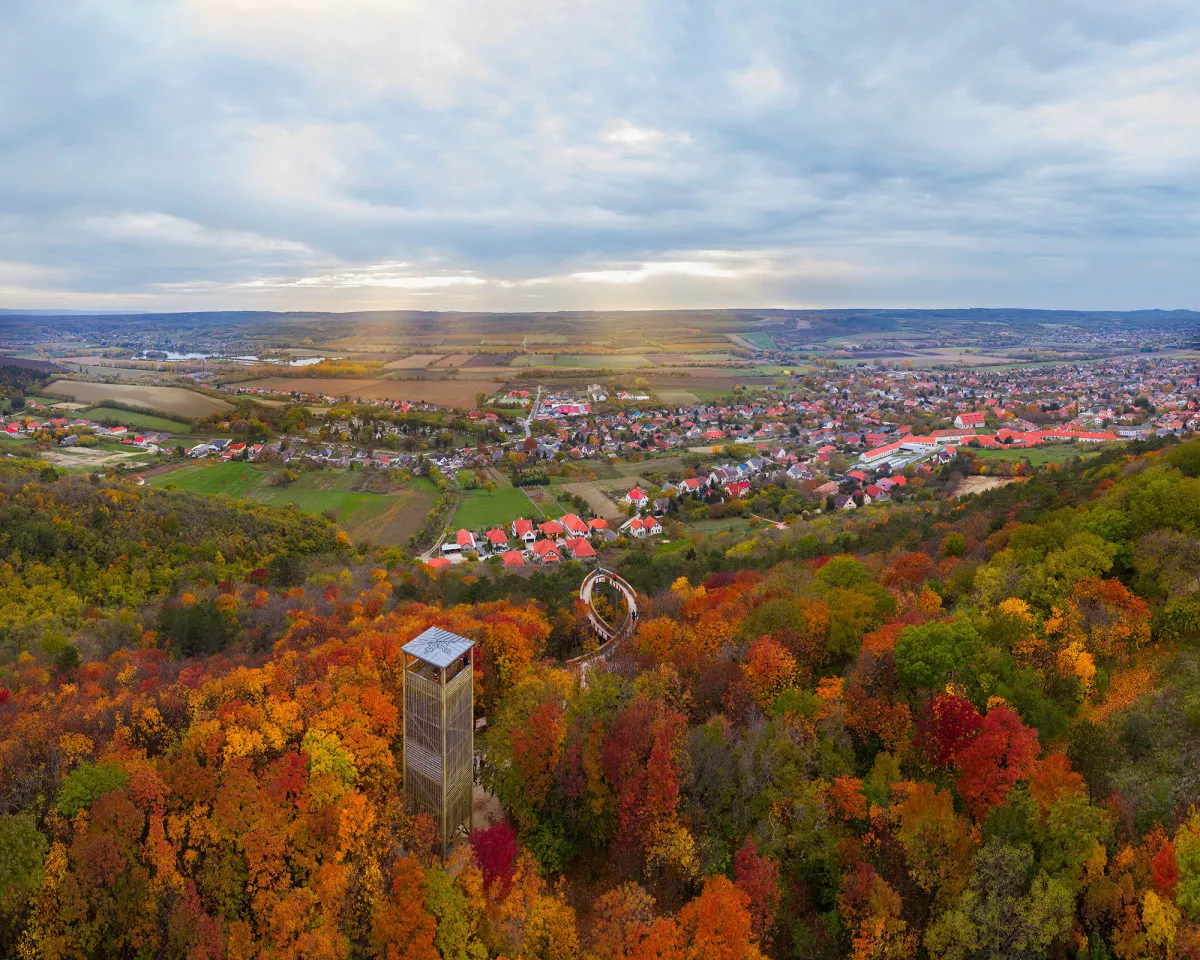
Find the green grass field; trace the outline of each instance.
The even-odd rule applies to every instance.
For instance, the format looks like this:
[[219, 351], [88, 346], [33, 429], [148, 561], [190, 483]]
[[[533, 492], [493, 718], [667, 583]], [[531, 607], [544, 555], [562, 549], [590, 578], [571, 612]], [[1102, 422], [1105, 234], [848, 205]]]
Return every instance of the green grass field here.
[[1066, 462], [1076, 456], [1085, 457], [1096, 453], [1108, 444], [1084, 444], [1067, 442], [1025, 449], [981, 450], [967, 449], [982, 461], [1015, 461], [1028, 460], [1032, 466], [1040, 466], [1050, 463]]
[[175, 434], [190, 434], [192, 429], [189, 423], [152, 415], [127, 411], [112, 407], [100, 406], [81, 411], [78, 415], [96, 421], [111, 419], [128, 426], [134, 426], [148, 430], [168, 432]]
[[745, 333], [741, 335], [743, 339], [754, 344], [763, 349], [771, 350], [776, 349], [777, 345], [769, 334], [762, 332], [756, 332], [754, 333]]
[[462, 497], [452, 523], [454, 529], [466, 528], [472, 530], [486, 529], [506, 524], [519, 517], [538, 519], [537, 511], [521, 488], [498, 488], [489, 493], [481, 490], [466, 491]]
[[147, 483], [160, 488], [172, 483], [176, 488], [202, 494], [219, 495], [277, 506], [295, 505], [301, 510], [312, 513], [333, 512], [336, 520], [352, 538], [382, 545], [400, 544], [420, 527], [436, 495], [432, 483], [424, 478], [412, 481], [401, 490], [389, 493], [369, 492], [361, 488], [364, 484], [374, 486], [385, 482], [376, 475], [366, 476], [363, 471], [335, 470], [302, 471], [297, 480], [285, 486], [270, 486], [268, 468], [246, 463], [228, 462], [194, 464], [149, 478]]

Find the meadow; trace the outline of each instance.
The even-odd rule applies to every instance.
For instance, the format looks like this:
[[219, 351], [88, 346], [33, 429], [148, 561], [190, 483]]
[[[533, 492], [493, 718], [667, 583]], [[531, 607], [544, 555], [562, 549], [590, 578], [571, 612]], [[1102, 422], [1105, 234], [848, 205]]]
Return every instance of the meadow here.
[[113, 407], [100, 406], [85, 409], [79, 415], [94, 421], [115, 420], [124, 425], [138, 427], [148, 430], [168, 432], [175, 434], [188, 434], [192, 432], [192, 426], [186, 422], [142, 413], [132, 412]]
[[463, 492], [451, 525], [453, 529], [483, 530], [499, 526], [507, 526], [520, 516], [539, 521], [538, 510], [520, 487], [498, 487], [492, 491], [474, 490]]
[[1031, 465], [1040, 466], [1051, 463], [1062, 463], [1077, 456], [1084, 457], [1096, 453], [1102, 448], [1103, 444], [1080, 444], [1073, 441], [1023, 449], [967, 450], [983, 462], [992, 461], [1021, 461], [1028, 460]]
[[240, 462], [190, 464], [176, 470], [155, 475], [146, 481], [151, 486], [176, 488], [209, 495], [218, 495], [276, 506], [294, 505], [303, 511], [317, 514], [329, 511], [352, 540], [385, 546], [400, 545], [420, 528], [435, 498], [434, 486], [426, 479], [416, 479], [398, 488], [381, 476], [358, 471], [340, 470], [304, 470], [294, 482], [281, 486], [270, 486], [270, 471], [264, 466]]

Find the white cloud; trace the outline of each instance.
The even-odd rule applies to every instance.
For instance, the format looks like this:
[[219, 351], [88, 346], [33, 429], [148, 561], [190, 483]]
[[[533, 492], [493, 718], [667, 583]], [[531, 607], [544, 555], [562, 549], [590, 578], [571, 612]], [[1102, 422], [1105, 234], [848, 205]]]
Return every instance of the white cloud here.
[[730, 81], [735, 88], [750, 101], [765, 102], [775, 100], [787, 91], [788, 84], [781, 70], [774, 63], [760, 62], [730, 73]]
[[685, 143], [690, 142], [690, 137], [686, 134], [674, 134], [651, 128], [636, 125], [627, 120], [622, 119], [607, 130], [602, 138], [611, 143], [632, 146], [652, 145], [666, 142]]
[[85, 228], [107, 238], [188, 246], [207, 247], [235, 252], [286, 254], [299, 257], [313, 256], [313, 250], [304, 243], [264, 236], [248, 231], [221, 229], [211, 229], [193, 221], [161, 212], [125, 212], [113, 215], [87, 217], [82, 223]]
[[410, 265], [405, 263], [372, 264], [365, 267], [292, 278], [262, 278], [246, 281], [240, 285], [249, 288], [268, 288], [272, 289], [305, 288], [355, 289], [360, 288], [390, 288], [409, 291], [439, 290], [448, 288], [481, 285], [487, 281], [474, 275], [449, 273], [439, 274], [414, 274], [408, 269]]

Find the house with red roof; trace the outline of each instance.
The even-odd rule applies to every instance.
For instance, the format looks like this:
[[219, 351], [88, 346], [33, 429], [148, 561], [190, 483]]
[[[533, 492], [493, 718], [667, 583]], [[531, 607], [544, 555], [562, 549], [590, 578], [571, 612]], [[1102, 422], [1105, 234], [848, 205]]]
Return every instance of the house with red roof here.
[[634, 517], [621, 528], [628, 531], [630, 535], [640, 538], [662, 534], [662, 527], [658, 520], [651, 516], [646, 518]]
[[577, 514], [567, 514], [559, 518], [559, 522], [567, 532], [575, 536], [586, 536], [589, 532], [587, 524]]
[[513, 537], [520, 540], [527, 545], [534, 543], [537, 539], [537, 534], [531, 521], [525, 518], [517, 518], [512, 523], [511, 529]]
[[519, 550], [510, 550], [501, 554], [503, 565], [507, 569], [524, 567], [525, 563], [523, 553]]
[[609, 525], [605, 519], [596, 517], [588, 521], [588, 525], [590, 533], [599, 533], [609, 529]]
[[461, 528], [456, 535], [456, 542], [460, 551], [467, 551], [474, 552], [478, 549], [473, 532]]
[[452, 565], [452, 561], [444, 557], [436, 557], [426, 561], [426, 566], [436, 572], [444, 570]]
[[575, 560], [579, 561], [596, 559], [597, 555], [595, 550], [587, 539], [583, 537], [576, 537], [565, 542], [565, 548]]
[[549, 538], [553, 538], [561, 536], [566, 532], [564, 526], [556, 520], [551, 519], [538, 525], [538, 529], [543, 536]]
[[486, 531], [486, 536], [489, 547], [493, 552], [506, 549], [508, 545], [508, 536], [505, 531], [499, 528]]
[[954, 421], [954, 426], [960, 428], [972, 428], [985, 426], [986, 412], [971, 412], [957, 415]]
[[746, 481], [736, 481], [729, 484], [725, 488], [732, 499], [740, 499], [751, 490], [751, 484]]
[[541, 540], [534, 544], [533, 551], [536, 557], [540, 562], [547, 563], [557, 562], [561, 559], [558, 551], [554, 544], [548, 540]]
[[639, 488], [635, 487], [623, 498], [623, 502], [629, 503], [640, 509], [645, 507], [649, 503], [649, 498], [647, 494]]

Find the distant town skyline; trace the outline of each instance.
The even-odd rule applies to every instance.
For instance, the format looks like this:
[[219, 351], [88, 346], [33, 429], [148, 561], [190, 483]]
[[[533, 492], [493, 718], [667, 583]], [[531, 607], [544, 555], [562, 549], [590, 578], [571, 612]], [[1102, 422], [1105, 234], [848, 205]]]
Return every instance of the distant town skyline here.
[[1076, 2], [840, 4], [832, 0], [691, 4], [667, 0], [420, 2], [413, 0], [169, 0], [163, 3], [12, 0], [0, 38], [0, 308], [174, 310], [550, 310], [739, 307], [994, 306], [1095, 309], [1200, 308], [1200, 7], [1189, 2]]

